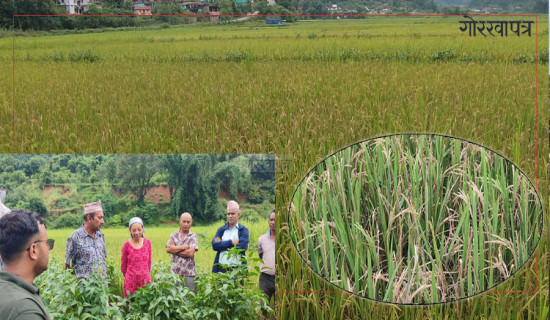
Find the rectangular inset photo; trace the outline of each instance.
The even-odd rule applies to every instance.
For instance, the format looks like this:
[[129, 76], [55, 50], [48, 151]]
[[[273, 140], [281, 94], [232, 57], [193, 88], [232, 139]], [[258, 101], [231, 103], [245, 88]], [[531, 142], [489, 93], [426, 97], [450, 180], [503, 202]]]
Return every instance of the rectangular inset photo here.
[[[69, 317], [83, 318], [92, 314], [110, 319], [138, 319], [161, 316], [166, 319], [231, 318], [274, 318], [275, 266], [275, 156], [270, 154], [15, 154], [0, 156], [0, 253], [2, 260], [0, 287], [6, 288], [8, 281], [26, 289], [32, 282], [39, 290], [30, 297], [45, 308], [36, 311], [53, 319]], [[25, 302], [13, 298], [13, 309]], [[4, 305], [8, 313], [17, 312]]]

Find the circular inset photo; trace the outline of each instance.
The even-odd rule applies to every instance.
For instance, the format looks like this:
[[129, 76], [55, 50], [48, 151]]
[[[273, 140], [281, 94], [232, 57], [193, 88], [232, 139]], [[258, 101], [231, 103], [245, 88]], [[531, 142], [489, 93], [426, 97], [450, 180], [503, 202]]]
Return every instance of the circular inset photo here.
[[397, 304], [431, 304], [449, 302], [479, 294], [500, 284], [520, 269], [532, 256], [541, 236], [543, 211], [542, 204], [532, 183], [514, 164], [495, 152], [472, 142], [446, 136], [422, 134], [401, 134], [371, 139], [352, 145], [333, 154], [315, 166], [303, 179], [294, 193], [288, 219], [293, 243], [306, 264], [320, 276], [337, 287], [368, 299]]

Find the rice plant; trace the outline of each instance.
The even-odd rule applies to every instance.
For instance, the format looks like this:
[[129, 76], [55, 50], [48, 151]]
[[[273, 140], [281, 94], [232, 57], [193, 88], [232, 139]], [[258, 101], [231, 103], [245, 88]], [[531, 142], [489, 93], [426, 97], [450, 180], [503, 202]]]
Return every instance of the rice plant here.
[[338, 287], [370, 299], [399, 304], [422, 304], [446, 302], [472, 296], [495, 286], [508, 278], [527, 262], [539, 241], [542, 227], [542, 205], [533, 186], [518, 168], [499, 155], [475, 144], [457, 139], [435, 135], [394, 135], [355, 144], [332, 155], [316, 166], [302, 181], [293, 197], [294, 210], [289, 217], [291, 237], [300, 254], [315, 272]]

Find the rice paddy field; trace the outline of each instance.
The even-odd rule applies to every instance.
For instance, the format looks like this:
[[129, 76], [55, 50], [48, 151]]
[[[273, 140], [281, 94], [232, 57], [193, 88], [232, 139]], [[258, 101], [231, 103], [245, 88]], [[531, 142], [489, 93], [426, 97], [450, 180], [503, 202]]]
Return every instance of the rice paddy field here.
[[[221, 222], [206, 226], [192, 226], [191, 231], [198, 235], [199, 250], [195, 253], [196, 273], [202, 273], [211, 272], [216, 252], [212, 249], [211, 242], [218, 228], [225, 223]], [[166, 253], [166, 244], [172, 232], [179, 229], [179, 225], [172, 226], [146, 227], [144, 237], [151, 241], [152, 249], [152, 261], [170, 264], [172, 255]], [[124, 243], [130, 239], [128, 228], [109, 228], [101, 230], [105, 235], [107, 251], [107, 261], [113, 264], [116, 268], [116, 270], [120, 270], [121, 258], [121, 250]], [[64, 263], [65, 255], [65, 247], [67, 239], [74, 230], [72, 229], [57, 229], [55, 230], [48, 230], [48, 238], [55, 239], [54, 249], [49, 253], [53, 263]], [[259, 237], [269, 229], [267, 220], [252, 223], [245, 221], [240, 222], [249, 229], [250, 235], [250, 239], [249, 248], [246, 253], [257, 252], [253, 257], [258, 257], [257, 250], [257, 242]], [[251, 262], [249, 267], [260, 266], [255, 262]], [[118, 272], [121, 278], [123, 273]]]
[[314, 271], [331, 283], [349, 292], [377, 301], [405, 304], [432, 304], [465, 298], [492, 288], [512, 275], [532, 256], [539, 241], [542, 227], [542, 205], [533, 186], [519, 170], [500, 156], [475, 144], [447, 137], [434, 135], [393, 135], [366, 141], [346, 148], [330, 156], [316, 166], [302, 181], [292, 199], [293, 207], [289, 216], [291, 237], [300, 254]]
[[[535, 185], [548, 209], [548, 156], [546, 103], [548, 99], [548, 17], [538, 16], [538, 53], [534, 37], [471, 37], [459, 30], [459, 17], [378, 17], [356, 20], [351, 19], [304, 21], [271, 28], [259, 22], [81, 33], [68, 33], [36, 37], [18, 33], [15, 40], [15, 153], [274, 153], [278, 155], [276, 182], [276, 206], [279, 213], [286, 213], [293, 193], [304, 176], [328, 155], [358, 141], [388, 134], [420, 132], [443, 134], [476, 142], [497, 152], [514, 163]], [[286, 214], [278, 214], [276, 314], [279, 319], [539, 319], [548, 317], [548, 237], [547, 218], [535, 255], [512, 277], [488, 292], [467, 299], [435, 305], [409, 306], [375, 302], [341, 290], [322, 279], [305, 264], [292, 244]], [[12, 38], [1, 38], [0, 46], [0, 88], [0, 117], [0, 152], [12, 152], [12, 103], [11, 80]], [[534, 110], [539, 99], [538, 117]]]

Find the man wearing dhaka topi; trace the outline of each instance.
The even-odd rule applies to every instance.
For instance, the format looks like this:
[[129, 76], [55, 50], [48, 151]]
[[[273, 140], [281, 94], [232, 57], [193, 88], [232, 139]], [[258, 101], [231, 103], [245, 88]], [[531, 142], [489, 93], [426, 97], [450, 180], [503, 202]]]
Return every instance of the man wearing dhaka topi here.
[[65, 269], [72, 268], [75, 274], [78, 279], [87, 278], [93, 272], [99, 271], [102, 278], [107, 279], [105, 259], [107, 255], [104, 235], [100, 229], [104, 222], [104, 216], [101, 201], [89, 203], [84, 206], [84, 223], [79, 229], [75, 230], [67, 240], [66, 249]]

